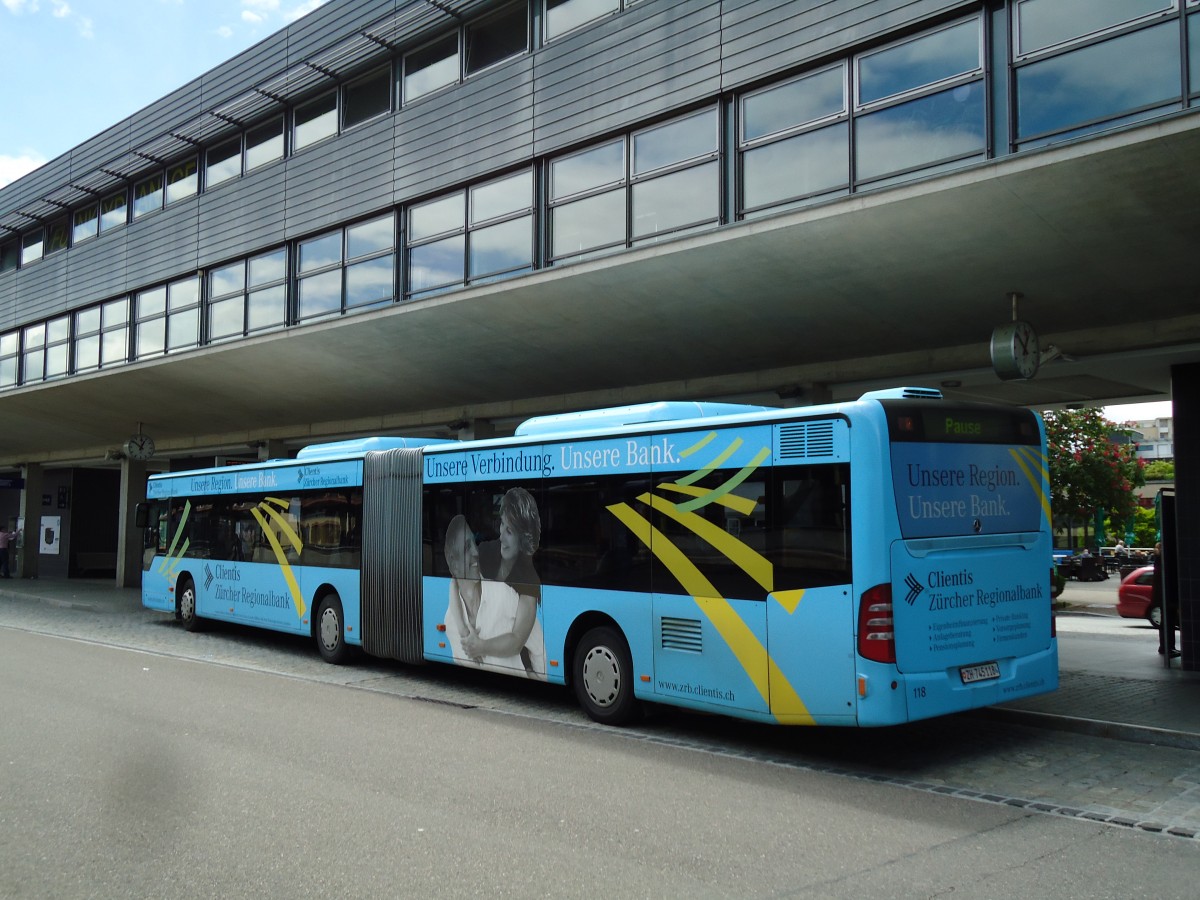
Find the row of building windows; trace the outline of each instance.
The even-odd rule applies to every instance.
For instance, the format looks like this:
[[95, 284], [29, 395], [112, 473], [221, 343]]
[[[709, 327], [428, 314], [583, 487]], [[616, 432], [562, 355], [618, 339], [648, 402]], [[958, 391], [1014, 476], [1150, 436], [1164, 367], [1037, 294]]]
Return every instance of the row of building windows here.
[[[742, 210], [749, 212], [775, 204], [784, 195], [800, 198], [850, 186], [852, 161], [857, 184], [930, 165], [927, 141], [932, 133], [949, 163], [986, 153], [984, 42], [980, 18], [974, 18], [854, 58], [852, 72], [849, 60], [745, 98], [741, 108], [741, 148], [745, 154]], [[531, 8], [540, 9], [545, 39], [553, 39], [636, 0], [532, 0], [521, 0], [400, 57], [395, 67], [381, 67], [236, 135], [213, 144], [200, 156], [181, 160], [0, 247], [0, 272], [26, 265], [255, 170], [513, 56], [528, 52]], [[1076, 0], [1018, 0], [1014, 8], [1011, 58], [1015, 68], [1017, 147], [1030, 147], [1123, 115], [1134, 120], [1181, 105], [1177, 0], [1132, 0], [1118, 4]], [[558, 212], [560, 247], [567, 248], [577, 219], [588, 227], [593, 211], [613, 211], [619, 198], [615, 193]], [[1187, 60], [1189, 95], [1200, 91], [1200, 51]], [[698, 225], [716, 218], [714, 209], [680, 210], [676, 220], [694, 216]], [[1200, 15], [1187, 18], [1188, 48], [1200, 46]], [[858, 117], [854, 160], [850, 160], [848, 123], [851, 105]], [[630, 227], [635, 239], [664, 224], [637, 219]], [[591, 157], [601, 165], [619, 167], [615, 147]], [[783, 190], [776, 175], [781, 168], [794, 170], [796, 178]], [[674, 179], [679, 187], [703, 176], [694, 172]], [[891, 107], [867, 120], [861, 114], [883, 104]], [[611, 233], [613, 245], [630, 237]], [[629, 179], [637, 180], [636, 159]]]
[[401, 56], [396, 60], [293, 107], [288, 115], [280, 114], [207, 147], [201, 155], [177, 161], [72, 212], [67, 217], [28, 232], [17, 242], [0, 247], [0, 271], [31, 263], [126, 224], [163, 207], [211, 189], [408, 104], [428, 94], [453, 85], [504, 60], [529, 52], [532, 20], [541, 21], [543, 40], [552, 40], [596, 20], [636, 4], [639, 0], [519, 0]]
[[[212, 268], [203, 283], [194, 276], [0, 335], [0, 389], [384, 305], [529, 272], [538, 267], [597, 256], [741, 219], [986, 158], [988, 150], [985, 19], [972, 16], [744, 94], [735, 105], [736, 143], [724, 147], [721, 107], [714, 105], [547, 160], [540, 165], [423, 200], [394, 212]], [[1049, 134], [1094, 128], [1180, 106], [1180, 45], [1171, 2], [1140, 0], [1134, 22], [1115, 21], [1114, 6], [1075, 0], [1020, 0], [1012, 45], [1024, 53], [1015, 73], [1016, 104], [1038, 111], [1019, 122], [1015, 143], [1035, 146]], [[283, 150], [282, 121], [239, 137], [238, 158], [261, 164]], [[195, 192], [195, 166], [164, 172], [156, 190]], [[731, 164], [737, 197], [731, 207], [722, 193]], [[1200, 39], [1200, 12], [1186, 20], [1192, 41]], [[95, 230], [105, 230], [103, 201], [95, 209]], [[1174, 49], [1156, 44], [1174, 28]], [[1174, 70], [1173, 95], [1159, 71]], [[1051, 99], [1073, 90], [1072, 104]], [[544, 204], [536, 204], [539, 182], [544, 181]]]

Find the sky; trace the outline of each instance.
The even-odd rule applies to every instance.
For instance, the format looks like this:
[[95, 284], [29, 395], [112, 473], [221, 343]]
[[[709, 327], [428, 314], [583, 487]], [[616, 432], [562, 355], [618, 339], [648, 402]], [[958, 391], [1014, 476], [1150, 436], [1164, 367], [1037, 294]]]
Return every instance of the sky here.
[[321, 5], [326, 0], [0, 0], [0, 58], [4, 63], [4, 89], [0, 96], [0, 187], [64, 153], [228, 59]]

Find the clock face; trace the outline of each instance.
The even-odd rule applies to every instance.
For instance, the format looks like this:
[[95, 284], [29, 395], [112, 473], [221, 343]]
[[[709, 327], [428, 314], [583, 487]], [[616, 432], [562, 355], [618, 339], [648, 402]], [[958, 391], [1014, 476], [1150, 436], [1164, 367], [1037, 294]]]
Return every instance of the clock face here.
[[1032, 378], [1037, 372], [1040, 362], [1040, 349], [1036, 331], [1027, 323], [1020, 320], [999, 326], [993, 331], [991, 350], [993, 366], [998, 376], [1004, 380]]
[[129, 437], [125, 445], [125, 453], [130, 459], [139, 460], [146, 460], [152, 457], [155, 451], [155, 445], [153, 439], [147, 435], [140, 434]]

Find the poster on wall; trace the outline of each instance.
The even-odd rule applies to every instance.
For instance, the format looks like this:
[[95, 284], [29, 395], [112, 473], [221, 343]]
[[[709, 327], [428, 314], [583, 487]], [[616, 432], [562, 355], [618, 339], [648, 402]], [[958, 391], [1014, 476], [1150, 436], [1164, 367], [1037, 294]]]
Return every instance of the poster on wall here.
[[41, 532], [40, 553], [44, 555], [58, 555], [60, 546], [61, 516], [41, 516]]

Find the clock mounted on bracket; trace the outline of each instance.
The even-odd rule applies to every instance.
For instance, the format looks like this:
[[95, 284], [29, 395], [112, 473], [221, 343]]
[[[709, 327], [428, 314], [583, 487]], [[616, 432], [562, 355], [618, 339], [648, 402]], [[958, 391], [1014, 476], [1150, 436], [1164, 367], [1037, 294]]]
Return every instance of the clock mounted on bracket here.
[[1029, 323], [1018, 320], [995, 327], [991, 340], [991, 357], [994, 370], [1001, 380], [1030, 379], [1038, 372], [1041, 354], [1037, 333]]
[[123, 451], [129, 459], [142, 461], [150, 459], [155, 454], [155, 443], [149, 435], [139, 433], [130, 437], [123, 445]]

